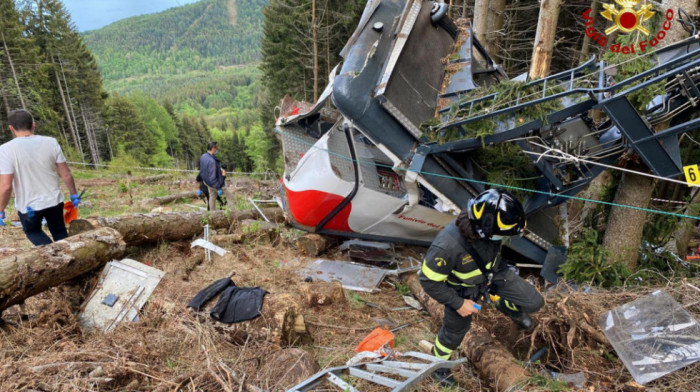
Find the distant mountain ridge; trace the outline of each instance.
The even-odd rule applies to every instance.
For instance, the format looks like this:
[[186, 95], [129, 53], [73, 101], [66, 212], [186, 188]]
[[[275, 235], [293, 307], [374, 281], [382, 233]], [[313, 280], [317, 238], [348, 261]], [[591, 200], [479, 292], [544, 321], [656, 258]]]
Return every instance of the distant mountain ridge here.
[[195, 71], [207, 71], [230, 66], [254, 63], [260, 59], [260, 43], [263, 33], [263, 8], [268, 4], [267, 0], [204, 0], [197, 2], [158, 13], [127, 18], [100, 29], [83, 33], [84, 41], [97, 59], [107, 85], [117, 80], [148, 75], [175, 75]]

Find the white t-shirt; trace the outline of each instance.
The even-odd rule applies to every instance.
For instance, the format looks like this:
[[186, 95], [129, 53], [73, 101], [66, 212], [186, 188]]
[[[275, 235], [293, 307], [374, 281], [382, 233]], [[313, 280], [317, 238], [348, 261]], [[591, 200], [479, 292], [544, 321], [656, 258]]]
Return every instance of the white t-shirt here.
[[56, 206], [63, 201], [64, 197], [60, 188], [60, 180], [57, 171], [57, 163], [64, 163], [66, 160], [59, 144], [55, 138], [34, 135], [26, 137], [18, 137], [0, 146], [0, 175], [13, 174], [13, 188], [15, 195], [15, 208], [26, 215], [28, 206], [37, 211]]

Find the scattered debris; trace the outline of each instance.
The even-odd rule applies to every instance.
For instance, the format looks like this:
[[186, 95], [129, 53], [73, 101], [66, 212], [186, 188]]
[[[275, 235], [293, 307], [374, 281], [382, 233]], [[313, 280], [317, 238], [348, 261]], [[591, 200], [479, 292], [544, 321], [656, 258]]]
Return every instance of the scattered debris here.
[[108, 262], [101, 274], [96, 288], [89, 297], [79, 318], [82, 325], [87, 328], [96, 328], [106, 333], [112, 330], [125, 319], [134, 322], [138, 320], [139, 310], [144, 306], [163, 277], [165, 272], [130, 259]]
[[258, 287], [239, 287], [228, 277], [216, 281], [198, 293], [187, 306], [198, 311], [209, 301], [220, 294], [219, 300], [215, 306], [211, 309], [210, 315], [215, 320], [227, 324], [232, 324], [255, 319], [260, 316], [264, 297], [269, 292]]
[[302, 277], [312, 276], [314, 280], [319, 280], [329, 282], [336, 280], [341, 282], [343, 288], [350, 290], [369, 292], [375, 292], [379, 291], [378, 287], [381, 282], [389, 271], [389, 270], [364, 265], [352, 262], [324, 260], [317, 260], [296, 271]]
[[197, 247], [201, 247], [205, 249], [206, 250], [212, 251], [220, 256], [223, 256], [230, 251], [228, 251], [222, 248], [215, 245], [210, 242], [203, 239], [197, 239], [191, 243], [191, 248]]
[[395, 336], [390, 330], [380, 327], [378, 327], [368, 334], [358, 345], [355, 349], [355, 352], [361, 352], [365, 351], [374, 352], [381, 349], [387, 344], [392, 350], [394, 347], [394, 340]]
[[586, 377], [583, 372], [579, 372], [571, 374], [567, 374], [555, 372], [550, 370], [546, 372], [552, 379], [569, 383], [573, 384], [576, 388], [583, 388], [586, 382]]
[[371, 262], [390, 262], [394, 261], [394, 249], [393, 244], [382, 242], [369, 241], [365, 240], [354, 239], [343, 242], [340, 247], [340, 251], [348, 251], [349, 257], [353, 260]]
[[410, 296], [402, 296], [403, 299], [408, 305], [417, 310], [422, 310], [423, 308], [419, 301], [414, 298]]
[[668, 294], [661, 289], [648, 295], [604, 313], [600, 319], [600, 324], [606, 336], [637, 383], [642, 385], [700, 360], [700, 326], [693, 316], [689, 313]]
[[[409, 391], [422, 380], [438, 369], [451, 369], [463, 363], [466, 359], [451, 361], [444, 361], [434, 356], [418, 352], [409, 352], [402, 355], [400, 361], [393, 358], [388, 358], [379, 362], [361, 363], [357, 365], [336, 367], [324, 370], [316, 374], [305, 381], [291, 388], [286, 392], [304, 392], [309, 391], [325, 380], [347, 391], [359, 392], [353, 385], [355, 380], [348, 382], [349, 378], [361, 379], [372, 385], [369, 390], [377, 390], [379, 385], [390, 388], [394, 392]], [[390, 375], [397, 378], [387, 377]]]
[[282, 208], [281, 201], [281, 199], [266, 200], [257, 200], [250, 198], [248, 199], [250, 202], [252, 204], [254, 208], [266, 222], [270, 222], [270, 221], [265, 214], [260, 208], [257, 204], [272, 204], [280, 206], [280, 208]]

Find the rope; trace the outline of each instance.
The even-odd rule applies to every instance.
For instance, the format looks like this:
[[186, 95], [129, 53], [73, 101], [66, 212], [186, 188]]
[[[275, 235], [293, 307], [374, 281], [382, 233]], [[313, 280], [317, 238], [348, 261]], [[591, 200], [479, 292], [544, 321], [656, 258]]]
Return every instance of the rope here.
[[[529, 151], [523, 151], [525, 153], [538, 156], [538, 161], [544, 157], [553, 158], [576, 163], [582, 162], [624, 172], [630, 173], [655, 179], [665, 181], [686, 185], [688, 184], [682, 181], [663, 177], [652, 174], [609, 165], [593, 161], [591, 161], [581, 158], [575, 156], [558, 149], [552, 148], [548, 148], [544, 153], [537, 153]], [[546, 148], [548, 147], [532, 142], [532, 144], [542, 148]], [[555, 152], [561, 154], [561, 156], [557, 155], [547, 154], [550, 152]]]
[[[422, 175], [431, 176], [484, 185], [506, 189], [538, 194], [549, 196], [551, 198], [557, 197], [586, 202], [624, 208], [651, 213], [671, 216], [679, 218], [686, 218], [700, 221], [700, 217], [634, 206], [585, 198], [581, 197], [529, 189], [520, 187], [478, 180], [422, 171], [418, 171], [369, 161], [357, 160], [359, 164], [416, 173]], [[309, 146], [348, 161], [353, 162], [352, 158], [346, 156], [315, 145], [303, 139], [275, 128], [275, 132], [285, 137], [288, 137]]]
[[687, 202], [671, 200], [661, 199], [655, 198], [650, 199], [653, 201], [667, 203], [683, 205], [689, 204]]
[[[194, 173], [199, 173], [199, 170], [189, 170], [183, 169], [165, 168], [143, 167], [133, 167], [113, 165], [103, 164], [98, 164], [75, 162], [65, 162], [71, 165], [90, 166], [94, 166], [110, 168], [115, 168], [135, 170], [149, 171], [162, 172], [171, 172]], [[257, 175], [277, 175], [274, 171], [262, 172], [237, 172], [227, 171], [227, 174], [242, 175], [248, 176]]]

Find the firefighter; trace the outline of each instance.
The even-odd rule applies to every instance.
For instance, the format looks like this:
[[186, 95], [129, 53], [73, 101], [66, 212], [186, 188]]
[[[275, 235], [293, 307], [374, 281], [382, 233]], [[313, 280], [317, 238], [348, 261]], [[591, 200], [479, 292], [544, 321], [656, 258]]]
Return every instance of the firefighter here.
[[[482, 298], [488, 298], [491, 293], [501, 298], [495, 304], [496, 308], [507, 315], [521, 328], [531, 330], [534, 323], [528, 314], [537, 311], [543, 306], [544, 300], [535, 288], [517, 275], [500, 256], [501, 245], [505, 237], [522, 235], [526, 225], [524, 209], [519, 201], [506, 191], [491, 189], [470, 200], [466, 209], [439, 233], [428, 250], [419, 275], [419, 279], [424, 290], [434, 299], [445, 306], [443, 324], [437, 336], [433, 354], [442, 359], [448, 360], [452, 352], [458, 348], [470, 327], [472, 315], [478, 311], [477, 301]], [[445, 385], [455, 385], [450, 370], [443, 369], [435, 372], [435, 377]]]

